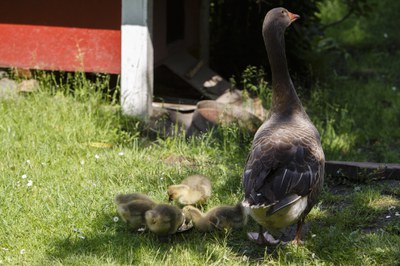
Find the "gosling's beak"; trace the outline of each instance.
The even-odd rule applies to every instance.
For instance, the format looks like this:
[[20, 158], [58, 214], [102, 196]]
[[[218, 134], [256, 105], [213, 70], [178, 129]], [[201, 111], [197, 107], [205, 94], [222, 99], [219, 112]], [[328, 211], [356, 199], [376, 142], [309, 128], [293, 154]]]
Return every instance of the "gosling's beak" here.
[[292, 13], [288, 11], [288, 15], [291, 22], [291, 23], [300, 18], [300, 16], [296, 14]]

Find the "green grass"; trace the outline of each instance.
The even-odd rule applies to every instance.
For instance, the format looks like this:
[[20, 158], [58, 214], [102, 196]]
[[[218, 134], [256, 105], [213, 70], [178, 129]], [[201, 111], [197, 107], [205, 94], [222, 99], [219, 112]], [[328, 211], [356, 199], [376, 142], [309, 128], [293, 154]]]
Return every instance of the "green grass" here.
[[[376, 182], [357, 184], [346, 182], [342, 184], [335, 178], [327, 177], [326, 185], [319, 204], [309, 214], [304, 246], [260, 247], [247, 240], [245, 232], [257, 227], [251, 220], [246, 230], [220, 234], [207, 234], [191, 231], [173, 236], [169, 242], [163, 242], [149, 232], [138, 234], [130, 233], [121, 221], [113, 221], [117, 215], [113, 200], [116, 193], [143, 192], [160, 202], [167, 201], [166, 188], [191, 174], [203, 174], [210, 177], [214, 191], [207, 208], [220, 204], [232, 204], [242, 200], [241, 174], [251, 141], [251, 136], [244, 136], [233, 126], [186, 141], [183, 136], [151, 139], [144, 134], [146, 127], [143, 123], [121, 116], [118, 104], [117, 92], [109, 88], [109, 76], [98, 75], [92, 82], [82, 74], [63, 74], [59, 76], [43, 73], [36, 73], [41, 85], [41, 91], [7, 99], [0, 99], [0, 265], [284, 265], [400, 265], [400, 218], [395, 214], [400, 211], [400, 185], [398, 181]], [[367, 18], [352, 18], [337, 27], [329, 29], [326, 37], [334, 39], [339, 48], [332, 53], [322, 50], [321, 69], [331, 69], [326, 78], [314, 85], [309, 96], [299, 87], [298, 92], [310, 116], [320, 131], [327, 160], [400, 162], [400, 153], [391, 147], [400, 146], [400, 85], [398, 75], [400, 68], [399, 54], [394, 48], [398, 47], [397, 27], [387, 23], [399, 18], [394, 7], [377, 2], [379, 12], [375, 12]], [[251, 90], [262, 94], [268, 106], [270, 94], [263, 90], [268, 86], [252, 67], [243, 77], [243, 82]], [[345, 11], [337, 0], [326, 0], [322, 9], [323, 22], [334, 21]], [[353, 71], [371, 71], [372, 75], [365, 78], [354, 77]], [[258, 89], [252, 86], [254, 74], [258, 77]], [[382, 38], [382, 33], [387, 33], [388, 38]]]
[[[392, 148], [400, 145], [400, 131], [396, 129], [400, 124], [400, 81], [399, 77], [400, 67], [399, 53], [400, 41], [396, 26], [400, 23], [400, 18], [395, 15], [400, 3], [387, 0], [369, 0], [364, 2], [373, 10], [364, 16], [353, 15], [343, 22], [327, 29], [324, 36], [320, 37], [316, 40], [313, 66], [320, 80], [320, 84], [314, 84], [311, 89], [313, 95], [304, 101], [312, 119], [320, 130], [327, 158], [332, 160], [369, 161], [395, 163], [400, 162], [400, 154], [397, 150]], [[347, 13], [346, 5], [341, 0], [325, 0], [320, 3], [320, 11], [319, 15], [323, 24], [328, 24], [341, 18]]]
[[[116, 102], [104, 98], [105, 81], [91, 82], [79, 75], [64, 82], [55, 83], [47, 76], [38, 77], [41, 81], [41, 91], [11, 99], [0, 99], [0, 129], [1, 151], [0, 172], [0, 264], [13, 265], [235, 265], [267, 264], [272, 265], [394, 265], [400, 263], [399, 218], [384, 219], [393, 204], [400, 211], [398, 191], [388, 186], [361, 185], [355, 192], [349, 185], [343, 187], [350, 191], [345, 196], [339, 195], [330, 188], [337, 185], [331, 181], [322, 196], [322, 201], [309, 215], [310, 226], [305, 235], [305, 245], [300, 247], [290, 245], [274, 248], [259, 247], [247, 240], [245, 231], [257, 228], [252, 221], [245, 230], [221, 234], [204, 234], [192, 231], [176, 235], [168, 242], [161, 241], [149, 232], [138, 234], [129, 233], [122, 222], [113, 220], [117, 215], [113, 200], [116, 193], [131, 192], [144, 192], [161, 203], [167, 200], [166, 187], [179, 181], [189, 174], [201, 173], [210, 177], [215, 191], [207, 208], [220, 204], [233, 204], [242, 199], [241, 174], [250, 143], [248, 139], [240, 137], [236, 128], [225, 128], [217, 134], [209, 134], [187, 141], [181, 136], [151, 140], [143, 136], [143, 124], [121, 116]], [[72, 91], [71, 81], [81, 90]]]

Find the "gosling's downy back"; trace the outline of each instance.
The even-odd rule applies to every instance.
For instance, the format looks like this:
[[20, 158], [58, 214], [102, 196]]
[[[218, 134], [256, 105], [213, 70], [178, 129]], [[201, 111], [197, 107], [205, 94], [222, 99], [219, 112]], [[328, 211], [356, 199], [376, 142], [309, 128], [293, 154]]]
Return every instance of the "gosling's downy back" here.
[[181, 210], [175, 206], [164, 204], [159, 204], [151, 210], [147, 211], [145, 215], [146, 224], [150, 231], [151, 231], [158, 235], [163, 236], [174, 234], [183, 223], [184, 221], [184, 217]]
[[170, 200], [178, 200], [179, 203], [183, 205], [192, 205], [206, 202], [211, 195], [212, 191], [211, 184], [210, 180], [206, 176], [200, 175], [193, 175], [185, 178], [181, 183], [182, 184], [172, 185], [168, 187], [168, 193]]

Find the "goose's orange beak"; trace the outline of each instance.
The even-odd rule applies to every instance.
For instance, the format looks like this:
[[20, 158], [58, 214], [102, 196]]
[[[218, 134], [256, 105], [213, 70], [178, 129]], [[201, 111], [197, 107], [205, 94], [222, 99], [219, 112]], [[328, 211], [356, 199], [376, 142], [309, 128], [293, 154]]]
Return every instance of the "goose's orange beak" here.
[[290, 19], [291, 22], [295, 22], [294, 21], [300, 18], [300, 16], [296, 14], [292, 13], [288, 11], [288, 15]]

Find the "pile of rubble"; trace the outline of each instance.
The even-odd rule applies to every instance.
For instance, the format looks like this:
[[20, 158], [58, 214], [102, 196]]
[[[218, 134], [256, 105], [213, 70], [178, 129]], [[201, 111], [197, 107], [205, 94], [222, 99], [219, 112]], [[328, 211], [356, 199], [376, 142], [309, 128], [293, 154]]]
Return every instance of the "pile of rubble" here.
[[243, 95], [241, 91], [234, 89], [228, 90], [215, 100], [203, 100], [194, 105], [159, 103], [153, 103], [153, 113], [149, 123], [149, 129], [154, 132], [164, 132], [166, 136], [175, 134], [177, 127], [180, 132], [185, 131], [187, 137], [207, 131], [214, 127], [222, 125], [228, 126], [235, 123], [241, 129], [254, 134], [265, 119], [267, 112], [263, 107], [259, 98], [252, 98]]

